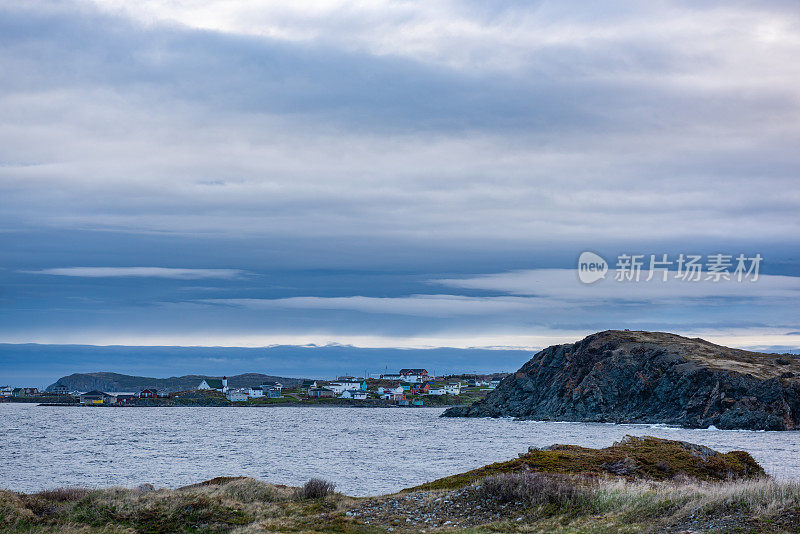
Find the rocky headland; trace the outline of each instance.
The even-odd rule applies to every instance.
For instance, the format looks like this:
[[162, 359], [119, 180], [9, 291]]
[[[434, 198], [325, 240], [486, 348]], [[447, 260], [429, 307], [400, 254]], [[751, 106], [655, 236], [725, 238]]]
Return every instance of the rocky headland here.
[[448, 417], [512, 417], [525, 419], [625, 423], [660, 423], [695, 428], [715, 427], [720, 429], [793, 430], [800, 428], [800, 360], [796, 356], [753, 352], [725, 347], [699, 339], [658, 332], [608, 330], [591, 335], [576, 343], [551, 346], [539, 352], [516, 372], [508, 376], [486, 398], [471, 405], [450, 408], [442, 415]]

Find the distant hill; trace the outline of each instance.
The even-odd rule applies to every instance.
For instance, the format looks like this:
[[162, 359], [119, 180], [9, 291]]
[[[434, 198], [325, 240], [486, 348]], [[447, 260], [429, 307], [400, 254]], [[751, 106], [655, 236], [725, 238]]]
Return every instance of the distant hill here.
[[[137, 391], [147, 388], [154, 388], [161, 392], [172, 392], [194, 389], [206, 378], [222, 378], [218, 376], [188, 375], [178, 377], [160, 378], [133, 376], [109, 372], [94, 372], [90, 373], [77, 373], [61, 378], [46, 388], [49, 392], [57, 385], [63, 385], [71, 390], [86, 391], [96, 389], [104, 391]], [[278, 381], [286, 387], [294, 387], [301, 383], [302, 379], [296, 378], [280, 377], [255, 373], [247, 373], [228, 377], [228, 386], [235, 387], [257, 386], [269, 381]]]
[[328, 379], [346, 375], [380, 374], [405, 368], [425, 368], [432, 374], [447, 375], [456, 373], [485, 374], [515, 370], [531, 357], [532, 351], [523, 349], [449, 348], [408, 349], [404, 348], [368, 348], [343, 345], [306, 346], [282, 345], [262, 347], [137, 346], [49, 345], [0, 343], [0, 385], [44, 388], [61, 377], [75, 373], [89, 373], [102, 370], [137, 376], [180, 377], [189, 373], [212, 377], [231, 376], [257, 370], [281, 377], [304, 377], [314, 379]]

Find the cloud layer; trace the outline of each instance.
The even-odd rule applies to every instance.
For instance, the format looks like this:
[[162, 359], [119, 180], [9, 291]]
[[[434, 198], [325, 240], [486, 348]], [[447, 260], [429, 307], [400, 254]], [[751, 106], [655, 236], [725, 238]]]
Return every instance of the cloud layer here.
[[[90, 0], [25, 2], [0, 0], [0, 288], [0, 336], [9, 340], [254, 344], [337, 341], [402, 346], [537, 345], [605, 328], [668, 329], [746, 344], [782, 346], [786, 333], [800, 330], [797, 307], [800, 235], [800, 98], [800, 13], [795, 2], [622, 2], [598, 7], [594, 2], [418, 1], [157, 1]], [[588, 248], [609, 257], [621, 252], [763, 253], [763, 278], [756, 283], [579, 284], [572, 269], [578, 254]]]
[[790, 6], [736, 3], [723, 7], [629, 3], [609, 12], [545, 2], [527, 8], [505, 4], [443, 3], [292, 4], [227, 2], [181, 3], [5, 3], [0, 64], [8, 75], [2, 85], [0, 140], [5, 148], [0, 169], [4, 225], [230, 235], [331, 235], [506, 239], [526, 242], [559, 239], [657, 238], [798, 235], [795, 147], [798, 143], [798, 15]]
[[51, 268], [25, 272], [33, 274], [97, 278], [112, 277], [147, 277], [181, 279], [194, 279], [213, 278], [222, 279], [237, 278], [243, 275], [242, 271], [234, 269], [196, 269], [153, 267], [64, 267], [62, 268]]

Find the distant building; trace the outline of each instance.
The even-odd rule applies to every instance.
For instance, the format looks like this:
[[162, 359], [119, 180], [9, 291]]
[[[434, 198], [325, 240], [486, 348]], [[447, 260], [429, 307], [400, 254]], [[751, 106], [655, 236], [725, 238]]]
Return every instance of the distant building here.
[[228, 391], [228, 381], [226, 375], [221, 379], [207, 379], [203, 380], [197, 388], [199, 390], [214, 390], [224, 392]]
[[416, 385], [412, 387], [412, 394], [421, 395], [428, 394], [430, 390], [430, 385], [428, 382], [424, 382], [424, 383]]
[[403, 395], [405, 391], [401, 385], [394, 386], [382, 386], [377, 389], [378, 394], [382, 395], [389, 393], [394, 394]]
[[240, 402], [247, 401], [249, 398], [248, 394], [244, 391], [240, 390], [229, 390], [226, 396], [229, 401], [236, 402]]
[[31, 387], [29, 388], [13, 388], [12, 393], [12, 397], [20, 397], [35, 396], [39, 395], [39, 390], [35, 387]]
[[261, 384], [261, 386], [262, 390], [275, 389], [282, 390], [284, 386], [280, 383], [275, 381], [268, 381]]
[[408, 382], [419, 383], [423, 382], [428, 380], [428, 372], [426, 369], [414, 368], [409, 368], [405, 369], [401, 369], [399, 373], [401, 375], [401, 379]]
[[332, 390], [337, 394], [340, 394], [347, 390], [363, 390], [362, 382], [354, 381], [356, 382], [336, 382], [330, 383], [327, 387]]
[[380, 375], [380, 379], [385, 380], [399, 380], [403, 379], [403, 376], [399, 373], [388, 373], [386, 374], [382, 374]]
[[428, 380], [429, 378], [427, 370], [418, 368], [405, 368], [396, 373], [388, 373], [380, 375], [380, 378], [386, 380], [395, 380], [413, 383], [420, 383]]
[[333, 390], [326, 387], [317, 387], [315, 388], [310, 388], [308, 392], [308, 396], [314, 398], [333, 398], [337, 394]]
[[116, 404], [129, 404], [135, 402], [138, 397], [133, 394], [117, 394], [115, 397]]
[[13, 396], [13, 388], [9, 386], [3, 386], [1, 387], [0, 388], [0, 398], [11, 397]]
[[367, 392], [367, 382], [361, 378], [350, 376], [344, 376], [342, 377], [338, 377], [335, 383], [342, 384], [349, 387], [346, 389], [360, 389]]
[[282, 386], [280, 383], [270, 382], [272, 383], [267, 383], [259, 387], [251, 389], [251, 396], [253, 397], [282, 398]]
[[365, 400], [367, 397], [367, 392], [360, 390], [345, 390], [340, 396], [340, 398], [346, 399]]
[[67, 386], [60, 384], [56, 384], [52, 389], [52, 393], [56, 395], [68, 395], [69, 393], [69, 389]]
[[138, 393], [138, 397], [141, 398], [146, 398], [155, 399], [158, 397], [157, 392], [157, 390], [153, 389], [145, 389]]
[[79, 398], [81, 404], [90, 405], [111, 404], [116, 402], [116, 400], [113, 396], [98, 390], [93, 390], [86, 393], [81, 394]]
[[306, 390], [317, 387], [317, 381], [313, 380], [304, 380], [301, 385], [301, 389]]
[[451, 395], [460, 395], [461, 393], [461, 384], [459, 383], [449, 383], [444, 386], [445, 393]]

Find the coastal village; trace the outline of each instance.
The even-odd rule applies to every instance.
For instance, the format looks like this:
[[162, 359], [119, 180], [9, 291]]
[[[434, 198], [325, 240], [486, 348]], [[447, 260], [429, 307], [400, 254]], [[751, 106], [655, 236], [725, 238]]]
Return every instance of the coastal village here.
[[360, 400], [367, 404], [406, 406], [418, 406], [460, 403], [462, 395], [473, 400], [496, 388], [501, 379], [493, 376], [457, 376], [435, 377], [424, 368], [405, 368], [396, 372], [380, 374], [372, 377], [341, 376], [334, 380], [322, 380], [306, 379], [288, 387], [277, 381], [266, 381], [258, 385], [235, 387], [229, 385], [228, 377], [201, 379], [194, 389], [183, 391], [163, 391], [150, 387], [135, 391], [115, 392], [97, 390], [83, 391], [72, 391], [65, 385], [58, 382], [45, 391], [41, 391], [34, 387], [0, 386], [0, 401], [21, 401], [60, 404], [77, 404], [95, 406], [153, 405], [159, 399], [187, 400], [210, 399], [225, 400], [229, 403], [265, 404], [302, 402], [313, 403], [335, 403], [358, 404]]

